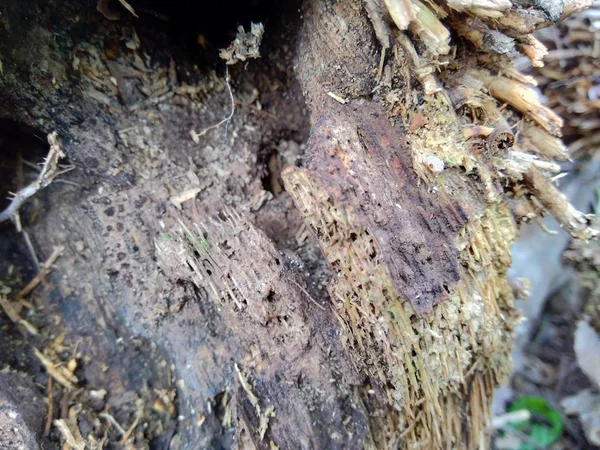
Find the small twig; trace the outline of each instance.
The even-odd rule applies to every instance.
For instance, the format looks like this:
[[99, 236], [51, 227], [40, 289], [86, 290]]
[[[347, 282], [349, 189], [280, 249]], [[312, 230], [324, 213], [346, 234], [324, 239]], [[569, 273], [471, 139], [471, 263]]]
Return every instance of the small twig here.
[[[36, 272], [40, 272], [40, 263], [32, 243], [30, 238], [29, 233], [22, 228], [20, 222], [18, 228], [23, 237], [32, 259], [35, 265]], [[20, 214], [18, 213], [14, 216], [19, 223], [20, 221]]]
[[139, 18], [134, 9], [126, 0], [119, 0], [119, 3], [134, 16], [134, 17]]
[[9, 302], [7, 298], [3, 295], [0, 295], [0, 307], [13, 323], [17, 325], [22, 325], [26, 331], [33, 335], [39, 335], [37, 328], [27, 321], [21, 318], [19, 311], [13, 308], [13, 302]]
[[5, 313], [8, 317], [13, 323], [18, 324], [21, 320], [19, 313], [14, 309], [12, 305], [4, 295], [0, 295], [0, 307]]
[[41, 265], [40, 269], [41, 269], [35, 277], [17, 294], [16, 299], [17, 301], [22, 299], [31, 293], [44, 279], [48, 275], [51, 270], [52, 266], [57, 260], [64, 249], [64, 246], [55, 246], [52, 253], [48, 259]]
[[[67, 173], [75, 169], [76, 165], [58, 165], [60, 170], [56, 173], [56, 176], [63, 175], [61, 174]], [[22, 164], [34, 170], [39, 173], [43, 169], [39, 165], [26, 160], [22, 159]], [[61, 178], [56, 178], [52, 181], [55, 183], [61, 183], [66, 184], [77, 187], [80, 187], [80, 184], [69, 180], [59, 179]]]
[[107, 413], [108, 412], [104, 412], [97, 415], [101, 418], [103, 418], [116, 428], [116, 429], [123, 437], [126, 433], [126, 432], [111, 414]]
[[8, 220], [14, 217], [23, 203], [37, 192], [42, 189], [48, 186], [59, 173], [58, 168], [58, 161], [65, 156], [58, 143], [57, 137], [57, 133], [54, 132], [48, 135], [48, 141], [50, 145], [50, 149], [47, 157], [44, 162], [42, 169], [37, 179], [16, 193], [11, 200], [10, 204], [4, 211], [0, 212], [0, 223]]
[[226, 123], [226, 135], [229, 122], [232, 118], [234, 114], [235, 110], [235, 102], [230, 84], [230, 78], [228, 68], [226, 65], [226, 72], [225, 81], [228, 92], [230, 98], [231, 106], [231, 110], [228, 116], [217, 123], [204, 129], [201, 132], [197, 133], [192, 130], [192, 139], [195, 141], [201, 136], [205, 135], [209, 131], [216, 128], [220, 127], [224, 123]]
[[537, 167], [531, 166], [527, 172], [523, 175], [524, 184], [528, 189], [536, 198], [555, 218], [560, 224], [572, 237], [580, 239], [589, 239], [596, 238], [600, 235], [600, 231], [589, 226], [590, 222], [590, 217], [574, 208], [565, 197]]
[[52, 424], [53, 410], [53, 378], [49, 374], [48, 379], [48, 385], [47, 389], [48, 393], [48, 407], [46, 421], [44, 431], [44, 436], [48, 436], [50, 432]]
[[341, 104], [345, 104], [349, 102], [344, 98], [337, 94], [331, 91], [330, 91], [326, 93], [328, 94], [327, 95], [335, 100]]
[[48, 373], [58, 382], [64, 387], [68, 389], [74, 389], [77, 378], [71, 373], [68, 379], [66, 374], [56, 368], [54, 363], [41, 352], [37, 348], [33, 348], [35, 355], [39, 360], [45, 368]]
[[[13, 323], [22, 325], [30, 333], [34, 335], [38, 335], [38, 329], [20, 316], [20, 307], [24, 306], [31, 309], [31, 305], [22, 299], [29, 294], [40, 284], [50, 271], [53, 263], [57, 260], [64, 248], [63, 246], [57, 246], [54, 249], [52, 254], [42, 266], [39, 272], [17, 295], [14, 302], [9, 302], [5, 296], [0, 295], [0, 307]], [[19, 306], [18, 310], [13, 307], [13, 304]]]
[[25, 319], [21, 319], [19, 323], [21, 325], [26, 329], [26, 331], [35, 336], [39, 336], [39, 332], [37, 328]]
[[327, 309], [325, 307], [317, 302], [303, 287], [292, 278], [289, 279], [307, 296], [317, 307], [324, 311]]
[[415, 420], [402, 431], [399, 437], [402, 439], [403, 438], [410, 433], [410, 432], [419, 422], [421, 418], [422, 412], [420, 410]]
[[139, 417], [136, 417], [134, 421], [130, 427], [128, 429], [123, 436], [121, 440], [121, 445], [125, 445], [126, 443], [137, 426], [139, 422]]
[[66, 448], [71, 449], [80, 450], [84, 450], [85, 448], [84, 444], [79, 443], [77, 439], [69, 428], [66, 421], [62, 419], [55, 421], [55, 425], [60, 433], [65, 443]]
[[41, 173], [41, 167], [37, 164], [27, 160], [23, 159], [21, 159], [22, 164], [34, 170], [39, 173], [40, 171]]
[[261, 415], [261, 410], [258, 398], [253, 394], [252, 388], [250, 384], [242, 373], [237, 363], [234, 366], [241, 384], [248, 397], [249, 400], [255, 409], [259, 418]]
[[60, 178], [56, 178], [54, 181], [54, 183], [60, 183], [75, 187], [76, 187], [78, 188], [82, 186], [78, 183], [73, 181], [67, 180]]

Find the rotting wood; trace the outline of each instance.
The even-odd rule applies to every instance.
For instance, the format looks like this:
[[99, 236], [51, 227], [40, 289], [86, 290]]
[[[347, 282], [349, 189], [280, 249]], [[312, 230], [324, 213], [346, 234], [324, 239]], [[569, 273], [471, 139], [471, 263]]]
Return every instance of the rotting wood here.
[[[316, 303], [294, 273], [285, 265], [272, 243], [245, 217], [233, 210], [227, 210], [222, 219], [189, 226], [180, 223], [179, 229], [158, 239], [156, 245], [161, 266], [171, 279], [191, 281], [207, 295], [204, 301], [219, 307], [229, 332], [236, 331], [234, 345], [243, 349], [246, 354], [243, 361], [233, 363], [228, 369], [237, 380], [232, 400], [232, 418], [237, 427], [243, 427], [254, 448], [265, 448], [266, 443], [272, 441], [282, 448], [292, 447], [304, 439], [305, 433], [317, 433], [311, 422], [311, 405], [316, 402], [330, 412], [323, 416], [318, 412], [321, 421], [335, 419], [331, 429], [338, 430], [338, 414], [349, 414], [338, 410], [336, 405], [326, 406], [325, 398], [335, 399], [338, 395], [338, 383], [345, 392], [345, 386], [357, 384], [348, 362], [340, 360], [339, 343], [330, 340], [327, 349], [320, 344], [309, 347], [312, 338], [335, 328], [335, 319], [330, 309]], [[328, 448], [336, 447], [336, 441], [344, 439], [351, 446], [359, 446], [363, 439], [370, 439], [370, 432], [361, 425], [367, 412], [362, 408], [357, 408], [347, 420], [345, 428], [353, 430], [336, 438], [328, 434], [318, 437], [320, 443]], [[329, 367], [334, 360], [335, 369]]]
[[[287, 169], [283, 175], [286, 187], [319, 241], [326, 258], [337, 277], [328, 287], [342, 325], [342, 337], [356, 366], [381, 388], [399, 415], [394, 419], [371, 419], [377, 446], [385, 449], [398, 433], [402, 436], [401, 448], [428, 447], [478, 448], [486, 445], [492, 388], [508, 375], [513, 333], [519, 318], [505, 273], [510, 265], [510, 248], [519, 226], [506, 204], [513, 194], [501, 186], [516, 186], [534, 195], [575, 237], [594, 237], [587, 217], [570, 208], [553, 206], [548, 200], [557, 193], [544, 171], [555, 172], [559, 166], [523, 152], [512, 128], [526, 117], [553, 135], [559, 135], [563, 120], [543, 105], [524, 77], [510, 69], [510, 61], [496, 44], [477, 48], [496, 54], [481, 60], [467, 49], [455, 49], [455, 56], [444, 60], [447, 29], [467, 18], [454, 12], [455, 4], [425, 6], [414, 2], [405, 14], [422, 7], [409, 28], [420, 49], [403, 39], [388, 62], [398, 87], [376, 87], [384, 101], [370, 101], [361, 90], [369, 84], [366, 76], [376, 65], [377, 58], [364, 33], [364, 17], [347, 3], [316, 0], [306, 9], [298, 70], [311, 112], [313, 124], [306, 167]], [[499, 7], [500, 15], [474, 7], [471, 11], [496, 38], [525, 36], [544, 21], [507, 2]], [[411, 74], [423, 74], [421, 59], [433, 58], [428, 64], [441, 66], [439, 80], [431, 72], [417, 77], [422, 85], [411, 84]], [[332, 81], [331, 69], [343, 65], [352, 82]], [[345, 49], [353, 47], [364, 49], [351, 63], [343, 62]], [[348, 100], [343, 106], [324, 98], [323, 93], [332, 90]], [[516, 46], [536, 62], [544, 49]], [[465, 129], [471, 132], [489, 130], [488, 138], [465, 140]], [[534, 151], [542, 155], [562, 155], [557, 145], [552, 149]], [[337, 28], [340, 15], [351, 31], [343, 33]], [[493, 60], [497, 71], [480, 68]], [[471, 32], [473, 28], [455, 27], [459, 34]], [[528, 148], [531, 152], [532, 133], [527, 133]], [[403, 17], [397, 10], [390, 10], [392, 17]], [[415, 117], [421, 117], [421, 124], [413, 127]], [[389, 420], [398, 424], [395, 432], [389, 425]], [[398, 129], [401, 123], [408, 131], [406, 135]], [[395, 20], [401, 31], [408, 26]], [[440, 162], [433, 171], [431, 161]], [[500, 18], [512, 16], [512, 23]], [[508, 102], [510, 110], [498, 102]], [[445, 25], [438, 21], [450, 17]]]
[[[485, 444], [491, 390], [508, 372], [512, 330], [517, 321], [504, 271], [510, 262], [509, 246], [516, 233], [516, 223], [505, 202], [513, 187], [524, 203], [531, 193], [519, 183], [523, 173], [511, 166], [505, 144], [490, 153], [484, 138], [508, 125], [513, 132], [523, 116], [489, 96], [485, 74], [477, 81], [481, 67], [501, 67], [503, 75], [525, 85], [532, 81], [510, 69], [505, 60], [477, 54], [472, 47], [451, 48], [447, 57], [445, 28], [468, 13], [478, 16], [490, 30], [512, 5], [507, 2], [457, 2], [437, 6], [428, 1], [418, 7], [433, 8], [418, 19], [436, 21], [412, 27], [416, 35], [389, 36], [390, 49], [384, 53], [372, 36], [370, 21], [359, 1], [308, 1], [296, 66], [312, 113], [312, 138], [304, 167], [285, 171], [286, 184], [335, 273], [329, 287], [331, 306], [322, 310], [308, 300], [313, 293], [293, 257], [290, 263], [250, 220], [232, 211], [219, 220], [206, 219], [205, 211], [214, 211], [214, 201], [196, 199], [183, 223], [207, 221], [207, 227], [180, 233], [166, 204], [181, 170], [173, 157], [168, 187], [146, 181], [162, 173], [145, 169], [166, 161], [147, 156], [176, 146], [151, 134], [182, 130], [179, 116], [175, 127], [167, 128], [172, 96], [182, 103], [209, 97], [204, 86], [141, 86], [152, 101], [127, 99], [119, 86], [116, 94], [102, 54], [105, 35], [67, 54], [65, 67], [74, 66], [74, 80], [100, 89], [62, 109], [61, 129], [83, 139], [67, 151], [82, 163], [94, 183], [75, 207], [87, 208], [82, 216], [65, 207], [52, 217], [69, 233], [82, 236], [91, 254], [71, 252], [57, 283], [57, 292], [89, 315], [72, 314], [89, 329], [101, 329], [100, 347], [89, 367], [102, 367], [104, 337], [124, 332], [115, 318], [122, 315], [128, 328], [159, 337], [182, 377], [177, 384], [180, 408], [186, 413], [178, 428], [179, 442], [212, 442], [224, 430], [214, 411], [216, 393], [229, 389], [236, 363], [245, 368], [259, 400], [271, 399], [278, 415], [269, 418], [268, 430], [241, 389], [232, 394], [227, 409], [233, 428], [249, 430], [245, 437], [258, 449], [267, 443], [285, 448], [309, 441], [317, 448], [404, 447], [415, 446], [471, 448]], [[157, 85], [170, 81], [171, 68], [147, 64], [144, 45], [133, 39], [118, 64], [135, 67], [140, 80], [152, 77]], [[37, 126], [54, 124], [54, 108], [33, 99], [40, 89], [36, 84], [24, 92], [34, 114], [18, 117]], [[501, 19], [501, 31], [511, 37], [548, 21], [539, 10], [532, 8], [533, 22], [525, 22], [527, 10], [515, 6], [516, 25]], [[74, 271], [78, 291], [67, 283], [67, 271], [77, 258], [90, 258], [94, 273]], [[417, 17], [410, 1], [395, 1], [405, 9], [402, 29]], [[160, 265], [172, 282], [165, 284], [151, 257], [156, 237]], [[419, 31], [439, 30], [443, 39], [425, 42]], [[116, 227], [126, 262], [111, 247]], [[143, 136], [135, 130], [142, 122], [156, 126]], [[199, 104], [194, 103], [187, 121], [198, 121]], [[480, 132], [465, 140], [465, 127], [477, 127]], [[99, 370], [86, 369], [88, 380], [98, 381]], [[62, 93], [81, 86], [65, 79]], [[88, 121], [88, 115], [102, 117], [102, 127]], [[329, 97], [331, 91], [347, 102], [343, 106]], [[197, 143], [215, 144], [196, 134]], [[164, 100], [164, 110], [148, 107]], [[322, 293], [318, 304], [330, 306]], [[224, 192], [213, 184], [215, 198]], [[229, 197], [223, 203], [239, 205]], [[517, 135], [514, 152], [521, 144]]]

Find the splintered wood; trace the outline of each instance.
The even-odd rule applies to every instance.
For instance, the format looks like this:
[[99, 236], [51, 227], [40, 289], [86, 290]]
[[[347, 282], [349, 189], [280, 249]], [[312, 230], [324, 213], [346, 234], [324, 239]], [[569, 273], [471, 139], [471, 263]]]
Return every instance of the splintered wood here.
[[[318, 0], [306, 14], [298, 71], [310, 106], [313, 125], [305, 168], [288, 168], [282, 174], [287, 190], [319, 241], [325, 257], [336, 275], [328, 288], [342, 328], [342, 338], [356, 367], [378, 386], [398, 414], [380, 413], [386, 419], [369, 418], [375, 446], [389, 449], [400, 440], [400, 448], [484, 448], [488, 443], [491, 398], [494, 387], [509, 375], [514, 330], [520, 320], [506, 273], [511, 263], [510, 248], [521, 220], [530, 220], [547, 210], [575, 237], [590, 238], [598, 234], [588, 227], [590, 218], [572, 208], [551, 183], [561, 167], [555, 162], [570, 158], [560, 138], [563, 119], [544, 104], [534, 88], [536, 81], [513, 68], [510, 56], [519, 51], [536, 67], [542, 66], [547, 50], [542, 42], [529, 34], [587, 6], [583, 3], [549, 2], [526, 6], [505, 0], [428, 2], [392, 0], [366, 1], [366, 7], [382, 51], [369, 54], [362, 19], [352, 10], [337, 9], [346, 27], [342, 33], [328, 0]], [[325, 68], [343, 64], [354, 77], [350, 83], [331, 82], [326, 72], [310, 66], [316, 59]], [[372, 101], [355, 88], [369, 85], [361, 76], [369, 71], [381, 75], [381, 83], [370, 88], [378, 94]], [[342, 49], [362, 48], [361, 58], [346, 63]], [[343, 105], [322, 95], [323, 91], [344, 96]], [[450, 31], [465, 38], [465, 42], [452, 42]], [[391, 126], [388, 121], [404, 125], [404, 133]], [[334, 40], [339, 51], [332, 51], [328, 39]], [[391, 22], [400, 29], [389, 33]], [[524, 215], [516, 214], [517, 209], [529, 211]]]

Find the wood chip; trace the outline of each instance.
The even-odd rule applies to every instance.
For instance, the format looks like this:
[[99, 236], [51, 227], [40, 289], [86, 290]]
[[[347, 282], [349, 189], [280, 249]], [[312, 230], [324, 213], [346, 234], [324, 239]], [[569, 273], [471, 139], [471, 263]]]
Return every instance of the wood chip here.
[[348, 101], [339, 95], [333, 92], [330, 91], [326, 94], [338, 102], [342, 104], [346, 104], [347, 102]]
[[182, 203], [191, 200], [195, 199], [198, 194], [202, 191], [203, 188], [197, 187], [195, 188], [191, 188], [184, 191], [172, 197], [171, 197], [170, 201], [180, 210]]

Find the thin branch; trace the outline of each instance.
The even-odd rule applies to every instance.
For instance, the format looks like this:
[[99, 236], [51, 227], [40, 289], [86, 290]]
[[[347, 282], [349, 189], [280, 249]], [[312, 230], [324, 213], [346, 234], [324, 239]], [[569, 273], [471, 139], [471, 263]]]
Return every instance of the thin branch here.
[[54, 132], [48, 135], [48, 141], [50, 145], [50, 149], [47, 157], [44, 162], [42, 169], [37, 179], [24, 188], [17, 192], [11, 200], [10, 204], [4, 211], [0, 212], [0, 223], [8, 220], [14, 217], [23, 203], [37, 192], [42, 189], [48, 186], [58, 174], [58, 161], [65, 156], [58, 143], [57, 137], [57, 133]]
[[17, 232], [22, 234], [27, 247], [30, 253], [31, 258], [34, 263], [36, 271], [40, 271], [40, 264], [34, 249], [30, 238], [28, 233], [24, 230], [21, 223], [20, 213], [17, 209], [17, 212], [13, 215], [12, 220]]
[[64, 249], [64, 246], [60, 245], [54, 247], [51, 255], [41, 266], [39, 273], [17, 294], [16, 299], [21, 300], [32, 292], [44, 279], [48, 275], [51, 270], [53, 265], [59, 257]]
[[40, 263], [34, 248], [30, 237], [28, 232], [21, 228], [21, 233], [23, 237], [27, 247], [30, 253], [30, 255], [34, 263], [35, 267], [38, 272], [40, 271]]
[[115, 427], [115, 428], [121, 436], [125, 435], [126, 431], [123, 428], [112, 415], [107, 412], [103, 412], [98, 415], [99, 417], [104, 419], [109, 423]]
[[46, 356], [40, 351], [37, 348], [33, 347], [33, 350], [35, 355], [45, 368], [49, 375], [51, 376], [59, 383], [64, 387], [68, 389], [74, 389], [78, 380], [74, 375], [64, 368], [56, 367], [54, 363]]
[[230, 78], [228, 68], [226, 65], [226, 75], [225, 79], [226, 85], [230, 99], [231, 105], [231, 110], [228, 116], [217, 123], [213, 125], [206, 128], [200, 132], [196, 133], [192, 130], [192, 137], [195, 142], [200, 136], [204, 135], [209, 131], [216, 128], [220, 127], [224, 123], [226, 123], [226, 133], [227, 131], [227, 127], [229, 122], [232, 118], [234, 114], [235, 110], [235, 102], [230, 84]]
[[53, 379], [50, 374], [48, 377], [48, 383], [47, 387], [48, 395], [48, 405], [46, 421], [44, 429], [44, 436], [48, 436], [50, 432], [52, 424], [53, 412]]
[[294, 283], [313, 303], [314, 304], [319, 308], [324, 311], [327, 309], [322, 305], [317, 302], [301, 285], [292, 278], [288, 278]]

